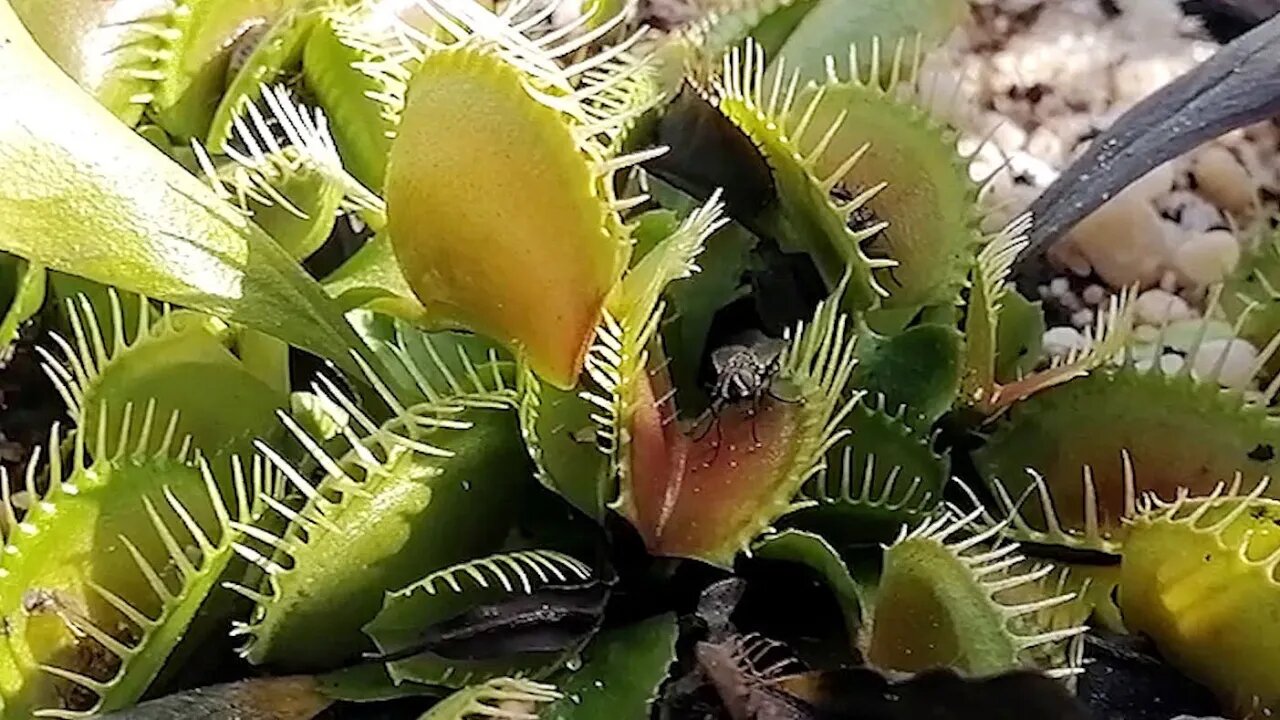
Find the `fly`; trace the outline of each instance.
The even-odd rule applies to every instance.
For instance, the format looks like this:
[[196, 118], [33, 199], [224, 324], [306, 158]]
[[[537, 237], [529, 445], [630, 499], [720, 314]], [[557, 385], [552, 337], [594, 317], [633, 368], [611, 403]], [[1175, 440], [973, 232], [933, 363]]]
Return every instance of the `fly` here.
[[754, 419], [765, 396], [784, 402], [791, 402], [772, 393], [772, 382], [781, 368], [781, 357], [787, 343], [779, 339], [768, 337], [756, 329], [742, 335], [741, 341], [720, 347], [712, 352], [711, 359], [715, 377], [711, 390], [711, 404], [704, 417], [710, 415], [711, 423], [695, 440], [700, 440], [713, 429], [718, 433], [714, 445], [717, 456], [721, 439], [720, 414], [728, 405], [750, 400], [751, 404], [747, 411], [752, 420], [751, 428], [753, 443], [759, 445]]

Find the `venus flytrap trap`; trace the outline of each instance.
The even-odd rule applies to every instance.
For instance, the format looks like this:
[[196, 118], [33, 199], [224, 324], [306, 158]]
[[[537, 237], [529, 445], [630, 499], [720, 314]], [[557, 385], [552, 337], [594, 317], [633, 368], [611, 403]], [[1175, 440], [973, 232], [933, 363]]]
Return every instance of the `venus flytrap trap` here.
[[943, 491], [949, 480], [949, 460], [934, 449], [932, 438], [922, 437], [904, 422], [905, 406], [894, 412], [885, 408], [882, 395], [876, 401], [863, 395], [844, 420], [851, 432], [836, 442], [828, 452], [825, 464], [804, 486], [800, 495], [813, 501], [813, 506], [795, 511], [785, 521], [810, 529], [819, 529], [824, 536], [846, 542], [872, 543], [890, 540], [903, 524], [915, 525], [931, 515], [943, 501]]
[[977, 517], [976, 513], [959, 518], [944, 512], [938, 519], [925, 521], [911, 531], [905, 530], [885, 551], [885, 564], [877, 595], [876, 609], [863, 640], [869, 662], [884, 669], [915, 672], [940, 664], [974, 676], [990, 675], [1029, 664], [1052, 676], [1067, 677], [1081, 672], [1078, 658], [1063, 644], [1085, 633], [1084, 614], [1053, 612], [1077, 600], [1075, 593], [1061, 593], [1049, 579], [1055, 570], [1051, 564], [1030, 570], [1018, 567], [1024, 559], [1015, 543], [999, 542], [1000, 525], [963, 538], [956, 534]]
[[[453, 41], [442, 43], [420, 33], [411, 34], [419, 65], [408, 88], [405, 109], [388, 157], [387, 192], [389, 229], [396, 255], [408, 281], [435, 322], [459, 324], [492, 336], [527, 355], [532, 367], [549, 382], [564, 389], [575, 384], [606, 298], [627, 264], [630, 232], [618, 213], [641, 199], [616, 197], [613, 180], [616, 173], [661, 153], [661, 149], [620, 156], [610, 154], [601, 139], [637, 112], [614, 112], [610, 100], [625, 95], [628, 78], [644, 66], [626, 54], [640, 34], [577, 64], [561, 69], [553, 60], [581, 46], [578, 40], [557, 41], [553, 35], [546, 48], [473, 4], [442, 2], [436, 12]], [[525, 272], [532, 262], [543, 265], [543, 272], [533, 276]], [[576, 90], [571, 83], [584, 76], [588, 84]], [[601, 78], [586, 75], [597, 68], [608, 71]], [[480, 115], [470, 111], [473, 106], [488, 109]]]
[[1202, 495], [1240, 471], [1248, 482], [1273, 474], [1275, 458], [1254, 450], [1280, 443], [1280, 426], [1263, 404], [1249, 402], [1239, 393], [1193, 377], [1187, 372], [1167, 373], [1157, 366], [1139, 369], [1132, 360], [1123, 360], [1037, 394], [1013, 407], [1009, 416], [991, 427], [987, 444], [974, 455], [978, 468], [988, 480], [1004, 485], [1003, 496], [1017, 498], [1028, 487], [1042, 488], [1041, 497], [1052, 497], [1052, 503], [1040, 503], [1058, 526], [1083, 533], [1087, 543], [1096, 544], [1101, 537], [1121, 530], [1121, 520], [1129, 514], [1135, 497], [1149, 491], [1166, 498], [1181, 489]]
[[[111, 336], [106, 335], [90, 302], [83, 295], [66, 303], [74, 334], [70, 341], [56, 334], [50, 335], [61, 356], [39, 347], [45, 360], [44, 369], [65, 402], [72, 421], [90, 437], [104, 431], [109, 442], [144, 431], [151, 418], [139, 415], [118, 425], [113, 417], [106, 428], [97, 427], [105, 408], [126, 407], [136, 398], [147, 398], [161, 416], [176, 414], [179, 423], [177, 433], [191, 437], [214, 466], [221, 468], [233, 455], [250, 455], [254, 438], [274, 436], [274, 412], [287, 404], [286, 398], [265, 385], [229, 350], [236, 333], [223, 321], [186, 310], [153, 309], [148, 299], [138, 295], [136, 314], [140, 324], [131, 338], [125, 331], [124, 309], [117, 293], [108, 292]], [[219, 396], [211, 396], [206, 388], [190, 383], [194, 377], [219, 387]]]
[[[276, 482], [258, 457], [247, 466], [236, 458], [231, 465], [229, 503], [210, 466], [192, 452], [190, 439], [177, 436], [178, 416], [158, 416], [154, 402], [136, 410], [145, 417], [140, 432], [128, 432], [133, 405], [112, 417], [103, 405], [94, 436], [76, 431], [70, 456], [65, 462], [57, 429], [50, 439], [47, 484], [37, 481], [37, 458], [30, 463], [20, 491], [4, 476], [1, 480], [6, 550], [0, 569], [0, 597], [8, 631], [0, 658], [0, 700], [7, 717], [77, 718], [133, 704], [155, 677], [231, 559], [237, 528], [254, 522]], [[27, 510], [19, 516], [13, 500], [16, 492], [25, 493]], [[109, 439], [107, 428], [114, 419], [122, 430]]]
[[[329, 408], [341, 408], [348, 417], [332, 419], [339, 430], [338, 449], [323, 445], [285, 414], [281, 420], [323, 475], [313, 482], [278, 452], [262, 444], [261, 450], [300, 494], [297, 503], [272, 505], [273, 512], [288, 523], [282, 533], [246, 527], [250, 541], [236, 549], [265, 574], [258, 586], [234, 588], [256, 603], [250, 619], [234, 632], [248, 638], [241, 651], [251, 662], [298, 670], [331, 670], [358, 659], [369, 648], [359, 629], [376, 615], [383, 595], [443, 566], [499, 546], [520, 504], [521, 483], [528, 477], [512, 411], [514, 394], [495, 368], [493, 377], [481, 376], [469, 360], [472, 374], [459, 380], [442, 365], [440, 371], [455, 391], [442, 399], [404, 404], [375, 378], [370, 378], [396, 415], [379, 426], [328, 380], [313, 389]], [[487, 508], [483, 515], [473, 511], [477, 503]], [[322, 636], [313, 631], [318, 625], [327, 628]]]
[[1269, 716], [1280, 706], [1275, 663], [1270, 660], [1276, 649], [1273, 609], [1280, 589], [1276, 570], [1280, 555], [1276, 533], [1280, 510], [1275, 501], [1262, 497], [1269, 483], [1262, 481], [1245, 493], [1250, 484], [1239, 477], [1196, 499], [1181, 491], [1171, 502], [1144, 494], [1138, 514], [1131, 521], [1123, 555], [1119, 599], [1127, 626], [1149, 634], [1189, 672], [1216, 692], [1233, 711], [1243, 716]]
[[389, 674], [396, 683], [412, 682], [456, 688], [511, 673], [544, 678], [582, 648], [600, 626], [611, 583], [586, 564], [561, 552], [545, 550], [522, 550], [472, 560], [437, 571], [405, 587], [387, 593], [381, 611], [363, 629], [379, 648], [378, 659], [386, 662]]
[[656, 554], [692, 557], [727, 566], [752, 538], [793, 507], [793, 499], [803, 483], [821, 467], [825, 454], [841, 436], [840, 423], [858, 397], [846, 399], [846, 384], [853, 369], [854, 338], [848, 333], [847, 317], [837, 309], [843, 281], [831, 299], [820, 305], [810, 323], [799, 325], [779, 359], [776, 383], [781, 393], [734, 405], [708, 419], [713, 430], [701, 433], [681, 422], [670, 381], [659, 357], [660, 345], [650, 345], [654, 319], [616, 327], [602, 336], [593, 371], [603, 377], [602, 386], [618, 388], [610, 432], [619, 439], [613, 449], [621, 483], [617, 506], [639, 530], [650, 550]]

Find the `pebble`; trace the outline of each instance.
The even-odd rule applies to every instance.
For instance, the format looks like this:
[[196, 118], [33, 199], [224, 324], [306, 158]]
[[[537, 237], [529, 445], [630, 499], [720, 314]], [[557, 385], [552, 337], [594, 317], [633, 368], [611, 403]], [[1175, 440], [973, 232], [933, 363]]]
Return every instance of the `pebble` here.
[[1160, 357], [1160, 368], [1163, 373], [1167, 375], [1173, 375], [1183, 368], [1185, 364], [1185, 358], [1175, 353], [1166, 353]]
[[[1214, 340], [1203, 343], [1192, 359], [1192, 370], [1201, 378], [1214, 379], [1220, 386], [1237, 389], [1247, 387], [1252, 380], [1252, 370], [1258, 355], [1257, 349], [1247, 341], [1238, 339]], [[1215, 374], [1219, 362], [1223, 363], [1220, 371]]]
[[1064, 356], [1073, 350], [1083, 347], [1085, 340], [1084, 336], [1073, 327], [1059, 326], [1050, 328], [1042, 335], [1042, 345], [1045, 353], [1052, 357]]
[[1200, 191], [1206, 198], [1235, 215], [1247, 214], [1257, 206], [1257, 187], [1247, 171], [1231, 152], [1221, 145], [1212, 143], [1197, 152], [1193, 161], [1192, 170]]
[[1165, 195], [1156, 202], [1159, 209], [1177, 218], [1176, 227], [1183, 231], [1202, 231], [1222, 227], [1225, 223], [1224, 217], [1216, 207], [1199, 195], [1189, 190], [1179, 190]]
[[1116, 288], [1137, 284], [1142, 288], [1154, 286], [1159, 279], [1167, 256], [1162, 219], [1143, 195], [1130, 188], [1100, 208], [1076, 226], [1063, 241], [1049, 250], [1049, 259], [1078, 272], [1078, 262], [1081, 257], [1109, 285]]
[[1173, 264], [1181, 278], [1189, 285], [1203, 287], [1220, 281], [1236, 267], [1240, 258], [1240, 246], [1234, 235], [1228, 230], [1212, 230], [1197, 233], [1174, 253]]
[[1093, 310], [1085, 308], [1075, 311], [1071, 316], [1071, 321], [1074, 326], [1080, 328], [1087, 328], [1093, 323], [1095, 316]]
[[1151, 200], [1168, 192], [1173, 185], [1177, 174], [1171, 161], [1162, 164], [1153, 169], [1133, 183], [1126, 192], [1132, 196], [1144, 199]]
[[1233, 328], [1229, 323], [1219, 320], [1205, 320], [1196, 319], [1172, 323], [1163, 330], [1163, 342], [1166, 347], [1176, 349], [1185, 353], [1190, 351], [1194, 344], [1198, 341], [1202, 343], [1233, 338], [1234, 334]]
[[1160, 328], [1150, 325], [1138, 325], [1134, 330], [1133, 336], [1135, 340], [1141, 343], [1150, 344], [1156, 342], [1159, 338], [1161, 334]]
[[1091, 284], [1085, 288], [1082, 294], [1084, 302], [1089, 305], [1101, 305], [1108, 295], [1106, 288], [1096, 284]]
[[1179, 297], [1164, 290], [1155, 288], [1145, 291], [1138, 296], [1135, 302], [1135, 312], [1139, 320], [1145, 324], [1160, 327], [1170, 322], [1192, 318], [1192, 310], [1186, 301]]
[[1169, 252], [1174, 252], [1185, 243], [1188, 238], [1188, 231], [1181, 225], [1175, 222], [1165, 219], [1162, 223], [1163, 236], [1166, 247]]

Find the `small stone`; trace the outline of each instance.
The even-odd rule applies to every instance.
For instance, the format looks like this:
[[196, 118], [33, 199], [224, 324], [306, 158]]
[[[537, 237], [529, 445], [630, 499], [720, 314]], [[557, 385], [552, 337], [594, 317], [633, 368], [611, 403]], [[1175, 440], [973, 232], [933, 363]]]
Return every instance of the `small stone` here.
[[1192, 368], [1198, 377], [1214, 380], [1221, 386], [1231, 388], [1243, 388], [1249, 385], [1252, 380], [1252, 370], [1258, 355], [1257, 349], [1247, 341], [1239, 339], [1209, 341], [1203, 343], [1192, 359]]
[[1066, 308], [1074, 312], [1084, 309], [1084, 305], [1080, 298], [1073, 292], [1068, 291], [1059, 298], [1061, 305]]
[[1072, 351], [1083, 347], [1085, 340], [1083, 335], [1073, 327], [1057, 326], [1048, 329], [1042, 336], [1042, 345], [1045, 353], [1052, 357], [1064, 356]]
[[1191, 309], [1187, 302], [1181, 298], [1164, 290], [1152, 288], [1140, 294], [1135, 302], [1135, 311], [1138, 318], [1143, 323], [1159, 327], [1173, 321], [1184, 320], [1191, 317]]
[[1219, 320], [1208, 320], [1197, 319], [1175, 322], [1163, 329], [1163, 342], [1165, 347], [1175, 349], [1185, 353], [1190, 352], [1193, 346], [1198, 342], [1203, 343], [1218, 340], [1230, 339], [1234, 337], [1233, 327], [1229, 323]]
[[1080, 328], [1087, 328], [1093, 323], [1095, 316], [1093, 310], [1085, 308], [1074, 312], [1071, 316], [1071, 321], [1074, 326]]
[[1107, 297], [1107, 290], [1101, 286], [1096, 284], [1092, 284], [1084, 289], [1082, 294], [1084, 302], [1089, 305], [1100, 305]]
[[1082, 256], [1099, 276], [1113, 288], [1122, 288], [1136, 284], [1144, 288], [1154, 286], [1159, 279], [1168, 254], [1165, 243], [1161, 217], [1144, 197], [1126, 190], [1079, 223], [1063, 240], [1049, 250], [1049, 259], [1075, 270], [1072, 255]]
[[1136, 369], [1142, 371], [1146, 371], [1152, 368], [1157, 360], [1160, 356], [1160, 348], [1153, 344], [1147, 343], [1137, 343], [1130, 346], [1128, 353], [1128, 357]]
[[1052, 295], [1060, 298], [1066, 295], [1070, 290], [1069, 279], [1061, 277], [1057, 277], [1050, 281], [1049, 289]]
[[1172, 375], [1178, 372], [1185, 364], [1185, 360], [1183, 356], [1173, 353], [1166, 353], [1160, 357], [1160, 368], [1163, 373], [1167, 375]]
[[1145, 199], [1151, 200], [1168, 192], [1174, 184], [1176, 173], [1172, 162], [1166, 162], [1153, 169], [1133, 183], [1126, 192]]
[[1197, 153], [1193, 161], [1192, 172], [1203, 195], [1219, 206], [1236, 215], [1247, 214], [1255, 208], [1257, 203], [1257, 186], [1244, 167], [1228, 149], [1216, 143], [1206, 146]]
[[1210, 231], [1197, 233], [1174, 253], [1173, 264], [1180, 277], [1189, 285], [1202, 287], [1219, 282], [1235, 268], [1240, 258], [1240, 249], [1238, 241], [1230, 231], [1222, 230]]
[[[1223, 215], [1215, 206], [1196, 193], [1188, 190], [1177, 190], [1157, 199], [1157, 207], [1163, 212], [1177, 219], [1177, 226], [1184, 231], [1203, 231], [1223, 226], [1225, 222]], [[1181, 245], [1185, 237], [1176, 243]], [[1178, 238], [1166, 238], [1174, 240]]]
[[1173, 252], [1187, 241], [1188, 237], [1187, 231], [1179, 224], [1168, 220], [1164, 220], [1161, 225], [1162, 227], [1165, 244], [1169, 251]]

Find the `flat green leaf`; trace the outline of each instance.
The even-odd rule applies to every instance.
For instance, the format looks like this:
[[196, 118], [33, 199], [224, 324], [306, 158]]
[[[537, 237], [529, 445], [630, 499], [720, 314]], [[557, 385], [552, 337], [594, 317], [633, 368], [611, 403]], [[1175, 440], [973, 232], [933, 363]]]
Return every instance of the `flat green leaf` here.
[[37, 46], [7, 3], [0, 5], [0, 117], [0, 249], [45, 266], [213, 314], [294, 343], [353, 369], [348, 353], [361, 343], [326, 294], [276, 242], [216, 197], [211, 189], [118, 121], [67, 77]]
[[883, 395], [888, 408], [894, 411], [905, 404], [908, 412], [905, 420], [915, 428], [928, 427], [950, 408], [959, 393], [963, 338], [953, 327], [929, 324], [917, 326], [872, 346], [872, 350], [861, 358], [853, 377], [854, 386]]
[[553, 679], [565, 697], [542, 710], [538, 716], [543, 720], [647, 720], [650, 716], [650, 709], [675, 657], [675, 644], [678, 632], [676, 617], [672, 614], [663, 614], [633, 625], [602, 632], [585, 650], [582, 667], [575, 672], [562, 674]]

